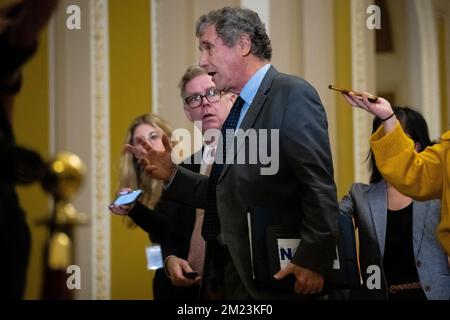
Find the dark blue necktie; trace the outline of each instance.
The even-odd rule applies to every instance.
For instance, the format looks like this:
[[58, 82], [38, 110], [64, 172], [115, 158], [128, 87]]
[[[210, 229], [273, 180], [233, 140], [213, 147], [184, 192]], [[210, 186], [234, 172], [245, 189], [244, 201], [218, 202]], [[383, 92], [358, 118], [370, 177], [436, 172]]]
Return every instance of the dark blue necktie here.
[[[227, 146], [231, 144], [231, 140], [234, 138], [234, 134], [227, 137], [227, 130], [234, 133], [240, 116], [241, 111], [245, 101], [239, 96], [235, 102], [228, 116], [221, 129], [222, 137], [222, 159], [221, 163], [214, 162], [210, 173], [208, 185], [207, 202], [202, 229], [202, 235], [205, 241], [215, 239], [220, 232], [220, 223], [217, 210], [217, 205], [216, 190], [217, 182], [220, 176], [224, 166], [226, 155], [228, 150]], [[220, 152], [216, 152], [217, 157], [220, 157]]]

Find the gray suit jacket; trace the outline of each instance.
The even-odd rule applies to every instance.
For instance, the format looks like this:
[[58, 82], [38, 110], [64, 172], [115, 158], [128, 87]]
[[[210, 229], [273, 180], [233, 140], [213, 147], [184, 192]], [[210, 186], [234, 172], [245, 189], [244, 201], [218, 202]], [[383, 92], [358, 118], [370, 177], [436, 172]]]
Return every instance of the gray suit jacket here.
[[[359, 256], [363, 281], [362, 288], [351, 293], [351, 298], [360, 299], [387, 299], [386, 281], [383, 273], [382, 263], [385, 245], [387, 213], [387, 189], [385, 181], [370, 185], [360, 184], [353, 184], [349, 193], [340, 203], [341, 214], [354, 216], [356, 226], [359, 230], [360, 256]], [[436, 230], [440, 217], [440, 205], [439, 200], [422, 202], [413, 201], [413, 247], [417, 270], [421, 284], [428, 299], [441, 299], [448, 300], [450, 296], [450, 269], [448, 263], [447, 256], [436, 239]], [[381, 290], [367, 288], [367, 279], [373, 272], [366, 272], [370, 265], [380, 266], [382, 276], [381, 283]]]
[[[333, 173], [326, 115], [317, 92], [305, 81], [297, 77], [281, 74], [272, 66], [268, 71], [241, 125], [240, 129], [278, 129], [279, 133], [278, 171], [272, 175], [261, 175], [260, 168], [267, 167], [259, 162], [255, 164], [226, 164], [217, 183], [217, 204], [222, 234], [242, 282], [251, 296], [256, 299], [281, 299], [298, 298], [298, 295], [268, 290], [256, 289], [252, 274], [247, 218], [247, 211], [254, 209], [263, 208], [272, 212], [286, 225], [296, 229], [303, 237], [292, 261], [299, 265], [323, 274], [327, 273], [331, 267], [336, 244], [337, 230], [337, 220], [339, 212]], [[167, 191], [178, 200], [203, 209], [206, 204], [208, 178], [180, 168]], [[237, 147], [237, 156], [251, 152], [248, 140], [238, 142]]]

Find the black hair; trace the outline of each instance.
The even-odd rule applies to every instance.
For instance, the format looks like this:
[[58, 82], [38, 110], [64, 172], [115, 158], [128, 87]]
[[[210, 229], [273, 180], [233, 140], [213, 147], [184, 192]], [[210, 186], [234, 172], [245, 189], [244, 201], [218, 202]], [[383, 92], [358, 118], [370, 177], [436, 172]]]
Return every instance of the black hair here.
[[[423, 151], [427, 147], [433, 145], [429, 136], [429, 132], [427, 123], [423, 116], [418, 112], [408, 107], [403, 107], [395, 106], [393, 110], [404, 131], [414, 142], [420, 145], [419, 152]], [[372, 150], [370, 150], [368, 156], [371, 172], [370, 183], [376, 183], [382, 180], [383, 178], [376, 165], [375, 159]], [[381, 119], [376, 117], [373, 121], [372, 135], [376, 131], [383, 123]]]

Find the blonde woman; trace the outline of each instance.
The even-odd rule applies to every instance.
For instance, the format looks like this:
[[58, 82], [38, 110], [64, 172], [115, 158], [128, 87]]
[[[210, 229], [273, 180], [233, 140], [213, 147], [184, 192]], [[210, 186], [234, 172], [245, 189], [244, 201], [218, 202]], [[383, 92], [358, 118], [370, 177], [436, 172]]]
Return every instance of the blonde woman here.
[[[120, 215], [127, 215], [140, 227], [148, 233], [152, 242], [161, 244], [163, 259], [170, 255], [186, 260], [188, 255], [190, 241], [195, 220], [195, 208], [169, 201], [163, 196], [163, 186], [161, 181], [152, 179], [144, 173], [137, 158], [128, 152], [123, 152], [120, 161], [120, 176], [118, 194], [132, 190], [139, 189], [145, 190], [140, 198], [132, 205], [110, 206], [111, 211]], [[163, 134], [170, 138], [172, 131], [169, 125], [157, 116], [150, 114], [138, 116], [130, 125], [126, 135], [125, 144], [138, 145], [136, 141], [137, 137], [144, 137], [152, 146], [156, 150], [164, 150], [162, 139]], [[154, 299], [194, 299], [198, 297], [199, 279], [186, 279], [181, 283], [172, 283], [162, 268], [158, 269], [153, 280], [153, 287]]]
[[[123, 192], [129, 189], [141, 189], [145, 191], [140, 198], [140, 203], [149, 208], [154, 209], [161, 196], [162, 186], [162, 182], [149, 178], [147, 174], [142, 174], [140, 166], [137, 159], [132, 155], [127, 152], [122, 152], [119, 168], [119, 193]], [[136, 118], [130, 125], [127, 131], [125, 142], [127, 144], [135, 145], [137, 137], [145, 137], [150, 144], [156, 149], [164, 149], [162, 142], [162, 135], [164, 134], [170, 137], [172, 130], [169, 125], [160, 118], [152, 114], [145, 114]], [[114, 208], [118, 214], [128, 214], [129, 206], [121, 208]]]

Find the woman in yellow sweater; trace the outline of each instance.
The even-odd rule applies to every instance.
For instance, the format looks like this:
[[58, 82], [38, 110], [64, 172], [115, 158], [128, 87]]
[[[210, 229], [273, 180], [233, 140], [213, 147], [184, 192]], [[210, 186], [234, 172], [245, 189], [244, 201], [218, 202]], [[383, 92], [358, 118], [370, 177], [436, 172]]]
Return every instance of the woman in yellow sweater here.
[[371, 113], [382, 120], [384, 124], [374, 133], [371, 139], [371, 147], [375, 157], [377, 166], [385, 179], [403, 194], [419, 200], [441, 199], [441, 219], [437, 231], [438, 238], [446, 253], [450, 256], [450, 130], [442, 135], [441, 142], [418, 153], [414, 149], [414, 143], [403, 131], [389, 102], [381, 97], [377, 102], [371, 103], [368, 99], [367, 93], [363, 93], [361, 97], [351, 92], [348, 94], [344, 94], [344, 98], [353, 106], [361, 108]]

